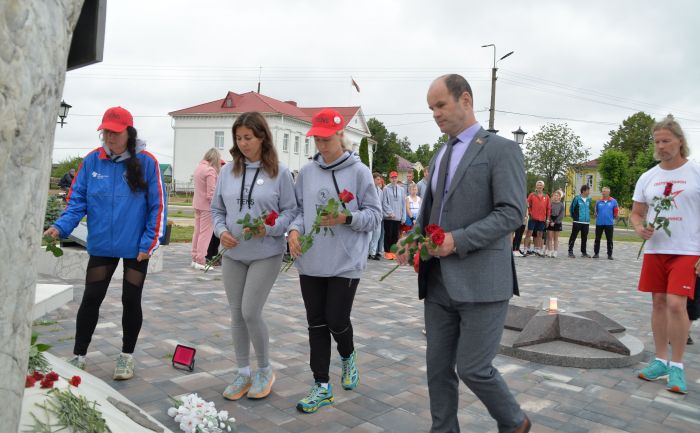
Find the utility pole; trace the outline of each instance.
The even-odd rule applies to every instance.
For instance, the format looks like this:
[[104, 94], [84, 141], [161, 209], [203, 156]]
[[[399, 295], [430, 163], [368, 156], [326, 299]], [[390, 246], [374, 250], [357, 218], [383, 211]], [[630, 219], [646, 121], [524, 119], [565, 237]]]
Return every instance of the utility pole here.
[[[495, 44], [488, 44], [486, 45], [482, 45], [482, 48], [487, 47], [493, 47], [494, 57], [491, 78], [491, 93], [489, 115], [489, 126], [488, 131], [494, 133], [499, 131], [494, 129], [495, 106], [495, 95], [496, 89], [497, 71], [496, 62], [497, 64], [496, 55], [496, 48]], [[514, 53], [514, 51], [512, 51], [501, 57], [498, 61], [502, 60]]]

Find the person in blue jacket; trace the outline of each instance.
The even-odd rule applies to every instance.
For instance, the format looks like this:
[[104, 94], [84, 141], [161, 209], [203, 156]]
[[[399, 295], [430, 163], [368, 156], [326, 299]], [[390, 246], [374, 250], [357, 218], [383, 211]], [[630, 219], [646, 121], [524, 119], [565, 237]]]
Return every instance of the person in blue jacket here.
[[75, 357], [70, 362], [81, 369], [85, 369], [85, 356], [98, 321], [99, 309], [120, 259], [124, 267], [122, 302], [123, 347], [117, 361], [113, 377], [116, 381], [130, 379], [134, 373], [133, 353], [142, 322], [141, 295], [147, 271], [149, 259], [159, 246], [159, 240], [164, 231], [166, 211], [162, 180], [158, 162], [155, 157], [144, 149], [145, 143], [137, 138], [137, 131], [133, 126], [133, 116], [123, 107], [113, 107], [106, 110], [99, 128], [103, 145], [87, 154], [79, 168], [72, 186], [67, 196], [68, 205], [62, 216], [43, 234], [55, 238], [66, 238], [86, 214], [88, 227], [87, 250], [89, 255], [84, 293], [77, 315], [74, 351]]
[[580, 187], [580, 195], [577, 195], [571, 202], [569, 210], [573, 222], [572, 229], [568, 244], [568, 257], [575, 258], [573, 251], [574, 245], [579, 232], [581, 233], [581, 257], [590, 258], [590, 255], [587, 254], [587, 240], [590, 222], [590, 199], [589, 195], [590, 189], [588, 185], [585, 184]]

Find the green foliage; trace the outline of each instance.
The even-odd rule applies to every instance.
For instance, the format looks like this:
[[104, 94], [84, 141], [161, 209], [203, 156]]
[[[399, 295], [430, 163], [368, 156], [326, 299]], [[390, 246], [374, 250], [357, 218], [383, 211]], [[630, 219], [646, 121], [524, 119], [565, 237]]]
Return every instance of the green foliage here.
[[65, 159], [60, 162], [52, 169], [51, 173], [51, 177], [55, 177], [60, 178], [64, 176], [68, 172], [70, 168], [78, 169], [84, 158], [76, 156]]
[[[77, 396], [69, 390], [71, 389], [61, 390], [55, 388], [48, 391], [50, 398], [43, 404], [35, 404], [44, 410], [46, 416], [47, 422], [43, 422], [32, 412], [30, 412], [35, 424], [26, 432], [38, 433], [58, 431], [77, 432], [106, 433], [111, 432], [101, 412], [95, 407], [99, 405], [96, 401], [90, 402], [83, 396]], [[56, 419], [56, 424], [48, 424], [49, 414], [52, 414]], [[58, 427], [54, 431], [53, 427]]]
[[359, 148], [359, 155], [361, 160], [365, 165], [369, 166], [369, 159], [368, 142], [366, 137], [361, 140]]
[[631, 192], [633, 193], [633, 189], [636, 182], [643, 173], [655, 166], [658, 162], [654, 158], [654, 144], [650, 143], [646, 149], [638, 154], [634, 159], [630, 169], [631, 173], [630, 175], [632, 179], [632, 188]]
[[645, 152], [649, 145], [653, 145], [652, 129], [655, 123], [655, 119], [643, 112], [637, 112], [624, 120], [617, 130], [609, 131], [610, 141], [605, 145], [604, 150], [611, 149], [615, 149], [623, 151], [628, 157], [629, 161], [634, 161], [639, 153]]
[[583, 163], [589, 156], [589, 152], [582, 144], [580, 139], [566, 123], [561, 124], [549, 123], [541, 127], [539, 131], [526, 140], [525, 164], [527, 172], [541, 178], [545, 183], [545, 189], [549, 193], [558, 185], [562, 184], [569, 167]]
[[602, 186], [610, 187], [612, 196], [616, 197], [620, 205], [628, 208], [631, 203], [631, 194], [636, 179], [632, 179], [629, 158], [624, 151], [613, 148], [608, 148], [600, 155], [598, 169], [602, 178]]
[[52, 347], [50, 345], [37, 342], [39, 333], [33, 332], [31, 338], [28, 365], [27, 369], [28, 373], [32, 373], [36, 371], [44, 373], [50, 371], [50, 366], [43, 353]]
[[47, 203], [44, 222], [44, 230], [48, 229], [60, 216], [64, 209], [64, 204], [62, 200], [56, 196], [50, 195], [48, 198]]

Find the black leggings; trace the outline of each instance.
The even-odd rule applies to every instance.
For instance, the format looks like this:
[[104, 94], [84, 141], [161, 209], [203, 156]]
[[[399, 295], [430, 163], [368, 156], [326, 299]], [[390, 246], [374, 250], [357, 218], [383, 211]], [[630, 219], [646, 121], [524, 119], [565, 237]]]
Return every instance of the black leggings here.
[[[110, 282], [119, 262], [119, 258], [110, 257], [90, 256], [87, 267], [85, 288], [82, 300], [77, 315], [74, 355], [86, 355], [88, 347], [97, 324], [99, 316], [99, 309], [104, 299]], [[123, 345], [122, 352], [127, 353], [133, 353], [142, 323], [141, 295], [148, 267], [148, 259], [139, 262], [135, 259], [123, 258], [123, 265], [124, 269], [122, 298], [123, 310], [122, 320], [123, 336]]]
[[359, 279], [353, 279], [337, 277], [316, 277], [301, 275], [300, 280], [302, 294], [306, 310], [309, 334], [310, 354], [310, 365], [315, 381], [321, 383], [329, 383], [329, 369], [331, 353], [331, 334], [335, 340], [340, 356], [346, 358], [354, 352], [353, 333], [350, 315]]
[[400, 222], [391, 220], [383, 220], [384, 228], [384, 252], [391, 252], [391, 246], [398, 242], [399, 236]]
[[522, 225], [515, 231], [512, 244], [512, 251], [519, 251], [520, 249], [522, 238], [525, 231], [526, 225]]

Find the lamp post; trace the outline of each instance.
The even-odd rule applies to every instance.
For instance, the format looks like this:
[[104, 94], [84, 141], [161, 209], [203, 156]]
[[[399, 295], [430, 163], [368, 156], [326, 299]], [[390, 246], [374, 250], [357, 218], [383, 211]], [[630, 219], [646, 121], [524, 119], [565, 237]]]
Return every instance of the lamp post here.
[[516, 131], [512, 131], [514, 138], [514, 140], [517, 144], [522, 145], [524, 141], [524, 138], [527, 133], [521, 129], [520, 125], [519, 127]]
[[72, 106], [66, 103], [62, 100], [59, 108], [59, 112], [58, 115], [60, 119], [61, 120], [57, 123], [61, 125], [62, 129], [63, 125], [68, 123], [64, 121], [67, 116], [69, 111]]
[[514, 51], [511, 51], [500, 58], [501, 59], [496, 60], [496, 48], [495, 44], [488, 44], [486, 45], [482, 45], [482, 48], [487, 47], [493, 47], [494, 54], [494, 58], [492, 70], [491, 85], [491, 96], [489, 114], [489, 126], [488, 131], [493, 133], [497, 133], [499, 131], [494, 129], [495, 102], [495, 97], [496, 79], [497, 81], [496, 72], [497, 72], [496, 63], [508, 57], [514, 53]]

